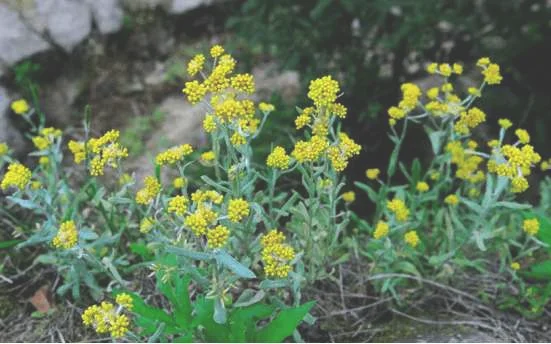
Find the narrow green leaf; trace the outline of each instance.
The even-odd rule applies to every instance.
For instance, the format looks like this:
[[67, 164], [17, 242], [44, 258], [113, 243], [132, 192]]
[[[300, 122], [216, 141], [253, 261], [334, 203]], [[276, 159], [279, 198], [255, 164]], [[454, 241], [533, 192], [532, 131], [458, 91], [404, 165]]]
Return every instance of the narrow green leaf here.
[[281, 342], [286, 338], [292, 335], [293, 332], [315, 304], [316, 302], [312, 301], [294, 308], [283, 309], [270, 323], [260, 330], [258, 331], [255, 341], [262, 342], [268, 342], [272, 343], [277, 342]]
[[224, 250], [220, 250], [215, 253], [215, 256], [219, 264], [223, 265], [240, 277], [245, 278], [254, 278], [257, 276], [253, 272], [234, 258], [225, 251]]
[[174, 253], [174, 254], [183, 256], [196, 260], [208, 260], [213, 259], [213, 258], [212, 254], [208, 253], [192, 251], [183, 248], [173, 247], [174, 246], [166, 248], [167, 252]]

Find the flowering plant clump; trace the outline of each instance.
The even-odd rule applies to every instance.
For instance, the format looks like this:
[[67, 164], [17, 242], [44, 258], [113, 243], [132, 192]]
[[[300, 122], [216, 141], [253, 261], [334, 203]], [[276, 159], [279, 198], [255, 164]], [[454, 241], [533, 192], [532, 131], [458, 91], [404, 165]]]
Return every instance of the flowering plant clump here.
[[[373, 226], [362, 220], [357, 223], [368, 233], [368, 245], [359, 250], [372, 261], [370, 274], [394, 272], [425, 276], [451, 277], [450, 272], [472, 269], [483, 271], [492, 269], [492, 258], [501, 261], [500, 270], [516, 271], [522, 268], [520, 261], [545, 245], [535, 237], [540, 227], [537, 215], [528, 211], [532, 205], [516, 202], [515, 197], [529, 188], [528, 176], [540, 162], [543, 169], [548, 167], [530, 143], [530, 134], [520, 127], [510, 134], [513, 123], [505, 118], [493, 119], [474, 104], [487, 86], [499, 84], [503, 78], [500, 73], [500, 67], [488, 58], [482, 58], [476, 63], [484, 79], [478, 87], [469, 87], [463, 95], [454, 83], [456, 77], [464, 72], [461, 64], [431, 63], [427, 68], [428, 73], [439, 76], [441, 81], [439, 85], [424, 91], [413, 83], [402, 84], [402, 101], [388, 109], [390, 137], [395, 145], [386, 174], [386, 181], [381, 178], [379, 170], [370, 168], [366, 172], [368, 183], [356, 182], [356, 186], [365, 191], [376, 206]], [[421, 125], [427, 134], [432, 148], [433, 159], [424, 170], [419, 160], [415, 160], [410, 169], [399, 161], [399, 153], [409, 125]], [[496, 138], [482, 143], [475, 130], [484, 122], [495, 122], [501, 130]], [[378, 286], [384, 291], [390, 291], [396, 296], [396, 287], [408, 283], [403, 278], [395, 277], [384, 281]], [[407, 185], [392, 185], [392, 179], [399, 169], [408, 181]], [[377, 191], [374, 181], [380, 186]]]
[[[55, 265], [63, 276], [63, 285], [57, 290], [61, 295], [70, 290], [75, 299], [80, 299], [82, 286], [97, 301], [104, 300], [106, 287], [117, 287], [116, 304], [105, 301], [87, 308], [82, 315], [83, 323], [100, 334], [109, 334], [114, 338], [178, 340], [182, 338], [231, 341], [244, 334], [234, 324], [241, 321], [247, 329], [245, 338], [251, 341], [280, 341], [291, 335], [300, 340], [296, 327], [304, 320], [312, 323], [315, 319], [308, 313], [314, 303], [303, 303], [301, 289], [306, 284], [331, 275], [331, 264], [344, 250], [341, 237], [348, 220], [347, 205], [356, 199], [353, 191], [341, 193], [344, 184], [342, 174], [350, 159], [359, 154], [361, 147], [339, 127], [338, 121], [346, 116], [347, 110], [338, 100], [340, 89], [339, 83], [328, 75], [312, 81], [307, 95], [313, 105], [299, 111], [295, 126], [304, 133], [289, 153], [282, 147], [274, 147], [260, 166], [253, 162], [253, 144], [275, 107], [271, 103], [254, 103], [255, 81], [251, 74], [236, 72], [237, 61], [220, 46], [213, 46], [209, 57], [199, 54], [189, 62], [187, 72], [194, 80], [186, 82], [182, 91], [189, 102], [204, 108], [203, 129], [209, 135], [210, 146], [195, 153], [191, 145], [182, 142], [156, 155], [151, 175], [138, 182], [124, 171], [124, 163], [129, 151], [119, 142], [119, 130], [110, 130], [100, 135], [90, 135], [90, 112], [86, 111], [83, 137], [72, 137], [58, 129], [44, 127], [44, 115], [21, 100], [13, 104], [14, 111], [28, 120], [36, 150], [32, 155], [39, 157], [37, 167], [33, 170], [11, 159], [9, 147], [0, 145], [1, 161], [10, 163], [1, 181], [1, 189], [12, 194], [6, 200], [32, 212], [38, 225], [20, 246], [44, 244], [48, 250], [38, 261]], [[173, 314], [153, 312], [138, 293], [132, 292], [127, 272], [144, 265], [128, 266], [136, 262], [138, 255], [156, 272], [158, 290], [171, 302]], [[298, 171], [302, 176], [304, 186], [289, 193], [278, 190], [280, 177]], [[196, 287], [198, 295], [193, 307], [172, 295], [186, 292]], [[254, 327], [241, 312], [247, 309], [256, 318], [279, 325]], [[188, 171], [193, 165], [207, 171], [199, 180], [190, 177]], [[83, 174], [79, 182], [68, 180], [74, 170]], [[162, 170], [176, 176], [170, 180], [162, 180]], [[228, 330], [227, 337], [213, 337]], [[72, 159], [65, 158], [67, 150]]]

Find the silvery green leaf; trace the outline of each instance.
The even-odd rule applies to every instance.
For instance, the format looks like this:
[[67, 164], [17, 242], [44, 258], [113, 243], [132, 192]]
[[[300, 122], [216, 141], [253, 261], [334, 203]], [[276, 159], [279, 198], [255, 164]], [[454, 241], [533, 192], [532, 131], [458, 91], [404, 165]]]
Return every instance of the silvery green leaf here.
[[94, 240], [98, 238], [98, 236], [96, 233], [89, 229], [81, 229], [79, 232], [79, 237], [85, 240]]
[[262, 289], [272, 289], [283, 288], [287, 286], [288, 286], [288, 280], [281, 279], [279, 280], [264, 280], [260, 283], [259, 287]]
[[216, 191], [221, 191], [225, 193], [231, 193], [231, 191], [230, 189], [226, 187], [221, 185], [213, 180], [207, 176], [203, 175], [201, 178], [204, 182], [216, 189], [218, 190]]
[[494, 184], [494, 180], [493, 176], [489, 173], [487, 174], [486, 187], [486, 188], [482, 203], [484, 208], [488, 207], [494, 195], [493, 196], [494, 191], [493, 184]]
[[44, 255], [39, 255], [34, 261], [34, 263], [39, 263], [51, 265], [55, 265], [57, 261], [57, 258], [54, 256], [47, 254], [42, 254]]
[[196, 260], [209, 260], [213, 258], [212, 254], [210, 253], [199, 252], [193, 251], [187, 249], [175, 247], [168, 247], [166, 252], [172, 253]]
[[476, 244], [481, 251], [486, 251], [486, 248], [484, 244], [484, 241], [480, 232], [478, 231], [474, 231], [473, 234], [474, 239], [476, 243]]
[[501, 201], [496, 203], [496, 207], [503, 207], [511, 209], [529, 209], [533, 207], [529, 204], [524, 204], [513, 202]]
[[8, 196], [5, 198], [12, 202], [25, 209], [30, 209], [30, 210], [39, 208], [38, 207], [38, 205], [34, 203], [34, 202], [30, 200], [26, 200], [16, 197], [10, 196]]
[[227, 320], [227, 312], [224, 306], [223, 302], [220, 297], [216, 297], [214, 301], [214, 311], [213, 318], [216, 323], [221, 324], [225, 324]]
[[224, 250], [220, 250], [215, 253], [215, 257], [219, 264], [223, 265], [233, 272], [237, 275], [243, 278], [255, 278], [256, 276], [251, 270], [242, 264], [230, 255]]
[[468, 200], [464, 198], [461, 198], [461, 201], [468, 207], [472, 210], [478, 213], [481, 213], [483, 210], [481, 206], [479, 204], [472, 201]]
[[251, 305], [260, 301], [265, 297], [265, 292], [262, 290], [256, 291], [249, 289], [245, 289], [238, 299], [234, 304], [233, 307], [245, 307]]
[[432, 149], [434, 154], [437, 156], [440, 151], [442, 144], [442, 139], [445, 135], [445, 132], [441, 131], [434, 131], [430, 133], [429, 132], [429, 137], [431, 144]]

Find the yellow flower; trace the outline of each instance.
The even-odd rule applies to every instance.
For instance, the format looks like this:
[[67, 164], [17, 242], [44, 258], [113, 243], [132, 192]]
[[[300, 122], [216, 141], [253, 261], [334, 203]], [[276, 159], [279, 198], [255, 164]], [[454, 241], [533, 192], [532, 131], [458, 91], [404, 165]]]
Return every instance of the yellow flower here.
[[22, 115], [28, 112], [30, 108], [29, 105], [26, 100], [22, 99], [20, 99], [11, 103], [11, 108], [15, 114]]
[[155, 177], [151, 176], [147, 176], [144, 180], [145, 186], [137, 192], [136, 197], [136, 203], [144, 205], [149, 204], [157, 195], [161, 189], [161, 185], [159, 181]]
[[247, 142], [245, 137], [237, 132], [236, 132], [231, 136], [230, 141], [233, 146], [237, 146], [246, 144], [246, 142]]
[[203, 68], [205, 62], [205, 58], [203, 54], [198, 54], [192, 58], [188, 64], [187, 69], [188, 75], [193, 76], [200, 72]]
[[250, 211], [248, 202], [241, 198], [239, 199], [233, 199], [229, 201], [228, 208], [228, 217], [231, 222], [240, 222], [243, 218], [248, 216]]
[[208, 222], [207, 221], [203, 216], [202, 212], [198, 211], [196, 211], [184, 219], [184, 225], [189, 228], [190, 228], [193, 233], [197, 236], [199, 236], [203, 234], [207, 231]]
[[168, 205], [168, 212], [173, 213], [174, 213], [179, 216], [183, 216], [184, 215], [186, 211], [188, 206], [189, 200], [184, 196], [179, 195], [174, 197], [169, 200]]
[[207, 235], [208, 248], [220, 248], [224, 246], [227, 242], [229, 238], [230, 232], [228, 228], [219, 224], [215, 228], [208, 230]]
[[261, 237], [261, 244], [263, 248], [261, 254], [262, 259], [264, 266], [264, 270], [267, 277], [286, 278], [291, 270], [290, 262], [295, 258], [295, 252], [293, 248], [283, 243], [285, 236], [280, 232], [274, 229], [269, 232], [265, 235]]
[[402, 222], [408, 221], [407, 220], [409, 216], [409, 210], [401, 199], [396, 199], [396, 198], [391, 201], [387, 201], [387, 208], [392, 212], [395, 214], [397, 221]]
[[429, 189], [429, 185], [425, 182], [418, 182], [416, 186], [416, 190], [422, 193], [427, 192]]
[[266, 162], [267, 166], [273, 168], [281, 169], [285, 169], [289, 167], [290, 162], [290, 158], [287, 154], [284, 148], [280, 146], [276, 146], [273, 150], [268, 156]]
[[523, 230], [529, 235], [535, 235], [539, 232], [540, 226], [540, 224], [537, 218], [531, 218], [533, 219], [528, 219], [524, 220], [523, 225]]
[[433, 74], [436, 73], [436, 72], [438, 68], [438, 64], [436, 63], [430, 63], [427, 67], [426, 69], [429, 74]]
[[125, 314], [120, 314], [115, 316], [111, 323], [110, 329], [109, 330], [113, 338], [119, 338], [124, 337], [124, 335], [128, 332], [128, 328], [130, 323], [128, 318]]
[[174, 188], [179, 189], [183, 188], [185, 186], [187, 182], [185, 178], [181, 177], [178, 177], [173, 180], [173, 184], [172, 182]]
[[510, 264], [510, 268], [515, 271], [518, 271], [520, 268], [521, 267], [519, 263], [517, 262], [513, 262]]
[[501, 128], [506, 129], [510, 128], [512, 126], [512, 122], [508, 119], [506, 118], [502, 118], [498, 120], [498, 123]]
[[514, 193], [521, 193], [527, 190], [529, 186], [528, 182], [526, 178], [521, 176], [517, 176], [512, 179], [511, 184], [511, 191]]
[[371, 180], [373, 180], [377, 179], [380, 173], [380, 169], [376, 168], [371, 168], [373, 169], [367, 169], [366, 172], [366, 177]]
[[343, 200], [347, 203], [351, 203], [354, 202], [356, 197], [354, 191], [349, 191], [342, 194], [342, 196]]
[[383, 221], [379, 221], [376, 226], [375, 229], [373, 236], [376, 240], [384, 237], [388, 235], [389, 231], [389, 224]]
[[528, 144], [530, 141], [530, 136], [526, 130], [522, 129], [517, 129], [515, 132], [515, 134], [518, 138], [520, 142], [524, 144]]
[[10, 187], [14, 187], [22, 191], [30, 181], [32, 174], [31, 170], [19, 163], [11, 163], [8, 167], [0, 186], [2, 190], [6, 190]]
[[43, 156], [39, 158], [39, 164], [43, 166], [45, 166], [49, 164], [49, 157], [45, 156]]
[[447, 196], [446, 197], [444, 200], [445, 203], [449, 205], [454, 206], [458, 204], [459, 203], [459, 199], [457, 195], [453, 194], [451, 194]]
[[484, 81], [488, 83], [489, 85], [500, 84], [503, 78], [502, 77], [500, 73], [500, 69], [499, 65], [495, 64], [490, 64], [487, 68], [482, 71], [482, 74], [485, 76]]
[[85, 146], [83, 142], [80, 142], [72, 140], [68, 142], [68, 146], [69, 150], [73, 153], [75, 164], [79, 164], [86, 159], [86, 157]]
[[207, 90], [207, 86], [201, 84], [196, 80], [192, 80], [194, 81], [187, 82], [186, 81], [185, 86], [182, 90], [182, 92], [186, 95], [188, 100], [191, 104], [195, 104], [201, 101], [206, 94]]
[[328, 106], [336, 101], [338, 92], [340, 91], [339, 83], [330, 76], [326, 76], [310, 81], [308, 96], [314, 103], [317, 107]]
[[32, 181], [31, 184], [31, 189], [36, 190], [40, 189], [42, 186], [41, 182], [39, 181]]
[[251, 94], [254, 93], [255, 89], [255, 85], [254, 78], [251, 74], [245, 73], [247, 74], [238, 74], [231, 78], [231, 87], [238, 91], [239, 91]]
[[484, 57], [480, 58], [477, 62], [477, 66], [486, 66], [490, 64], [490, 59], [487, 57]]
[[216, 130], [217, 125], [216, 122], [215, 117], [212, 115], [207, 115], [203, 121], [203, 127], [205, 131], [205, 132], [210, 133]]
[[73, 247], [77, 244], [78, 238], [78, 232], [74, 221], [70, 220], [62, 223], [58, 231], [57, 235], [53, 238], [52, 243], [54, 247], [58, 248], [69, 249]]
[[201, 154], [201, 160], [208, 162], [214, 161], [216, 157], [214, 152], [212, 151], [208, 151]]
[[440, 64], [438, 69], [441, 75], [446, 76], [444, 77], [448, 77], [451, 75], [452, 71], [452, 69], [450, 65], [446, 63], [444, 64]]
[[225, 52], [223, 47], [219, 45], [214, 45], [210, 50], [210, 54], [213, 58], [217, 58], [223, 55], [224, 53]]
[[163, 152], [159, 153], [156, 157], [156, 164], [161, 166], [166, 165], [174, 165], [193, 152], [192, 146], [188, 144], [184, 144], [182, 145], [173, 147]]
[[140, 223], [140, 227], [139, 228], [141, 233], [146, 234], [150, 232], [153, 227], [155, 220], [151, 217], [144, 217]]
[[440, 179], [440, 172], [436, 171], [432, 171], [429, 176], [431, 180], [436, 181]]
[[331, 112], [336, 116], [342, 119], [346, 118], [347, 112], [348, 111], [346, 107], [343, 105], [339, 103], [333, 103], [331, 107]]
[[463, 72], [463, 66], [457, 63], [454, 63], [452, 69], [453, 67], [453, 72], [456, 74], [461, 75]]
[[439, 93], [439, 88], [437, 87], [432, 87], [434, 88], [430, 88], [427, 92], [427, 97], [432, 100], [436, 99], [438, 97]]
[[258, 107], [260, 110], [261, 111], [265, 113], [271, 112], [275, 110], [275, 106], [271, 104], [263, 102], [261, 102]]
[[133, 300], [131, 296], [129, 294], [125, 293], [121, 293], [116, 296], [116, 303], [120, 305], [120, 306], [129, 310], [132, 310], [133, 306]]
[[412, 230], [405, 233], [404, 238], [405, 242], [410, 246], [414, 248], [420, 243], [420, 240], [418, 235], [417, 232]]
[[481, 97], [481, 93], [479, 89], [474, 87], [470, 87], [468, 88], [468, 92], [471, 96], [472, 95], [476, 97]]

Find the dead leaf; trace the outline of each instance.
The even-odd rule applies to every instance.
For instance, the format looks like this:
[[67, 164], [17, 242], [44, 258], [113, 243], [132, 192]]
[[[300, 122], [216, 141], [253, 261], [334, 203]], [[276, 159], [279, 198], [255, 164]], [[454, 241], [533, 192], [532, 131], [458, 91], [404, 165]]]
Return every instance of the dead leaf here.
[[49, 293], [49, 286], [45, 285], [35, 292], [35, 294], [29, 300], [31, 303], [36, 309], [38, 311], [42, 313], [47, 313], [52, 307], [52, 303], [50, 302]]

